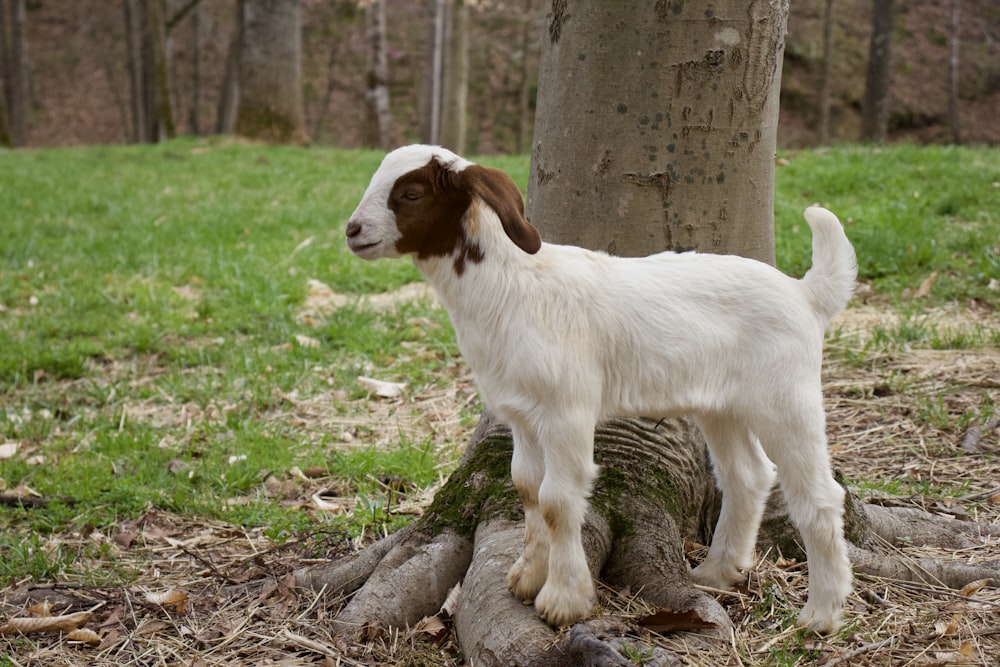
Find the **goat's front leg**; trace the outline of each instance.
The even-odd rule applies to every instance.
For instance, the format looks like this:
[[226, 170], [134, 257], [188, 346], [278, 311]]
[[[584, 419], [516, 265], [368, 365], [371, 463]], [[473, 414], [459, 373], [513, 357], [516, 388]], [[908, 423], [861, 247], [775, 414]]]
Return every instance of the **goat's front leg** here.
[[538, 503], [541, 515], [548, 529], [550, 541], [547, 576], [544, 585], [535, 598], [535, 607], [542, 619], [554, 626], [567, 625], [588, 616], [595, 601], [595, 591], [582, 543], [581, 533], [589, 495], [598, 469], [593, 462], [593, 422], [588, 420], [547, 424], [545, 431], [538, 434], [539, 441], [544, 443], [545, 474], [538, 493]]
[[507, 583], [510, 590], [518, 597], [528, 602], [532, 602], [546, 581], [549, 555], [549, 530], [539, 509], [538, 495], [544, 474], [544, 453], [531, 433], [512, 426], [514, 444], [511, 468], [512, 478], [523, 505], [526, 525], [524, 547], [521, 555], [508, 572]]

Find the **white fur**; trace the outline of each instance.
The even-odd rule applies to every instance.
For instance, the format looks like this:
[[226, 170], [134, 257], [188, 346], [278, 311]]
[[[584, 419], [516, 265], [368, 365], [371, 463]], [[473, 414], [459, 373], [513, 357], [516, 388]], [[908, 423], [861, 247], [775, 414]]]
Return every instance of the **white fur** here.
[[[691, 414], [706, 436], [723, 499], [722, 511], [707, 559], [691, 573], [698, 582], [723, 589], [744, 578], [741, 570], [750, 566], [763, 506], [776, 477], [780, 482], [791, 517], [802, 534], [811, 567], [809, 598], [799, 622], [822, 632], [835, 630], [852, 581], [842, 532], [843, 490], [830, 475], [820, 377], [824, 329], [850, 298], [856, 274], [854, 251], [833, 213], [813, 207], [804, 213], [814, 233], [813, 268], [802, 280], [794, 280], [765, 264], [734, 256], [668, 252], [641, 259], [618, 258], [580, 248], [543, 243], [537, 254], [527, 254], [508, 239], [495, 212], [474, 196], [465, 227], [485, 255], [458, 275], [451, 257], [414, 258], [450, 314], [463, 356], [474, 372], [483, 402], [514, 431], [513, 479], [524, 503], [527, 530], [523, 554], [510, 570], [507, 581], [515, 594], [534, 603], [541, 616], [553, 625], [566, 625], [590, 614], [595, 593], [579, 535], [596, 468], [592, 460], [595, 424], [610, 416], [668, 417]], [[435, 158], [459, 172], [471, 163], [437, 147], [410, 146], [387, 155], [352, 218], [352, 246], [364, 259], [398, 256], [392, 245], [399, 236], [393, 212], [385, 204], [395, 179]]]

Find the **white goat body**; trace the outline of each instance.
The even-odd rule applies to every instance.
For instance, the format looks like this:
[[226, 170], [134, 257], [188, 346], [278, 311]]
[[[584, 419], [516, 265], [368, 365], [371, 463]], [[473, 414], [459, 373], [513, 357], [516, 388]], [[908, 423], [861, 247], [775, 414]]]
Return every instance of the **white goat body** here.
[[740, 580], [750, 563], [763, 508], [777, 472], [791, 517], [803, 536], [810, 565], [810, 596], [799, 621], [819, 631], [834, 631], [852, 580], [842, 533], [843, 489], [831, 478], [820, 379], [824, 329], [851, 297], [856, 273], [854, 252], [834, 214], [815, 206], [805, 212], [813, 233], [813, 269], [797, 281], [762, 263], [734, 256], [666, 252], [644, 258], [618, 258], [580, 248], [543, 243], [524, 217], [520, 192], [503, 172], [475, 165], [439, 147], [407, 146], [387, 155], [346, 227], [350, 248], [363, 259], [411, 254], [449, 312], [463, 357], [472, 368], [483, 402], [514, 431], [512, 477], [526, 509], [525, 549], [507, 577], [514, 594], [533, 601], [542, 618], [557, 626], [588, 615], [595, 595], [579, 535], [587, 500], [597, 469], [593, 462], [593, 430], [598, 421], [611, 416], [693, 416], [705, 434], [723, 497], [722, 511], [707, 559], [692, 572], [697, 581], [723, 589]]

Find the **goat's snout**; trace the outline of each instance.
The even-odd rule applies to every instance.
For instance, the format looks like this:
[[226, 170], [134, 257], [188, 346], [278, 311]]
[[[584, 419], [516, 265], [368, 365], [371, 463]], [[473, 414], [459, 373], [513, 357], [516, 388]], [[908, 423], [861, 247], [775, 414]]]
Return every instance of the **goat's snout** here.
[[359, 217], [352, 216], [349, 220], [346, 229], [347, 244], [352, 253], [362, 258], [370, 259], [375, 257], [374, 251], [379, 244], [378, 240], [369, 239], [370, 234], [365, 233], [365, 225]]
[[346, 229], [346, 235], [349, 240], [355, 238], [361, 233], [362, 229], [362, 223], [358, 220], [353, 218], [348, 221]]

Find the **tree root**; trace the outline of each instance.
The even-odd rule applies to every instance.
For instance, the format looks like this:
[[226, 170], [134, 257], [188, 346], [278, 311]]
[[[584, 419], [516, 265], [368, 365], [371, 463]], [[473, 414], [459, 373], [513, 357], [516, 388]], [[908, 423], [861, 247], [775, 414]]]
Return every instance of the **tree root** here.
[[[460, 465], [423, 517], [415, 524], [340, 562], [302, 569], [295, 573], [297, 584], [336, 595], [354, 595], [334, 620], [339, 634], [346, 640], [364, 640], [369, 628], [413, 626], [422, 617], [436, 615], [453, 585], [463, 582], [453, 620], [455, 635], [465, 655], [478, 666], [585, 665], [616, 667], [635, 664], [671, 666], [679, 663], [674, 656], [634, 638], [635, 628], [615, 616], [599, 616], [558, 633], [540, 620], [532, 607], [508, 592], [505, 575], [520, 553], [525, 535], [517, 498], [507, 475], [511, 444], [508, 430], [486, 418], [479, 426]], [[585, 549], [592, 572], [613, 589], [637, 595], [659, 608], [686, 614], [702, 632], [729, 640], [733, 623], [715, 598], [694, 588], [682, 546], [685, 538], [706, 544], [719, 508], [703, 440], [691, 424], [684, 421], [616, 420], [600, 426], [595, 437], [595, 455], [602, 468], [584, 531]], [[933, 545], [949, 549], [964, 549], [1000, 535], [999, 527], [936, 516], [916, 509], [865, 504], [849, 493], [845, 531], [852, 545], [849, 552], [856, 573], [957, 589], [984, 578], [1000, 582], [998, 562], [975, 566], [941, 560], [905, 558], [891, 553], [897, 545]], [[779, 491], [771, 499], [758, 546], [794, 558], [802, 557], [799, 537], [787, 519]]]

